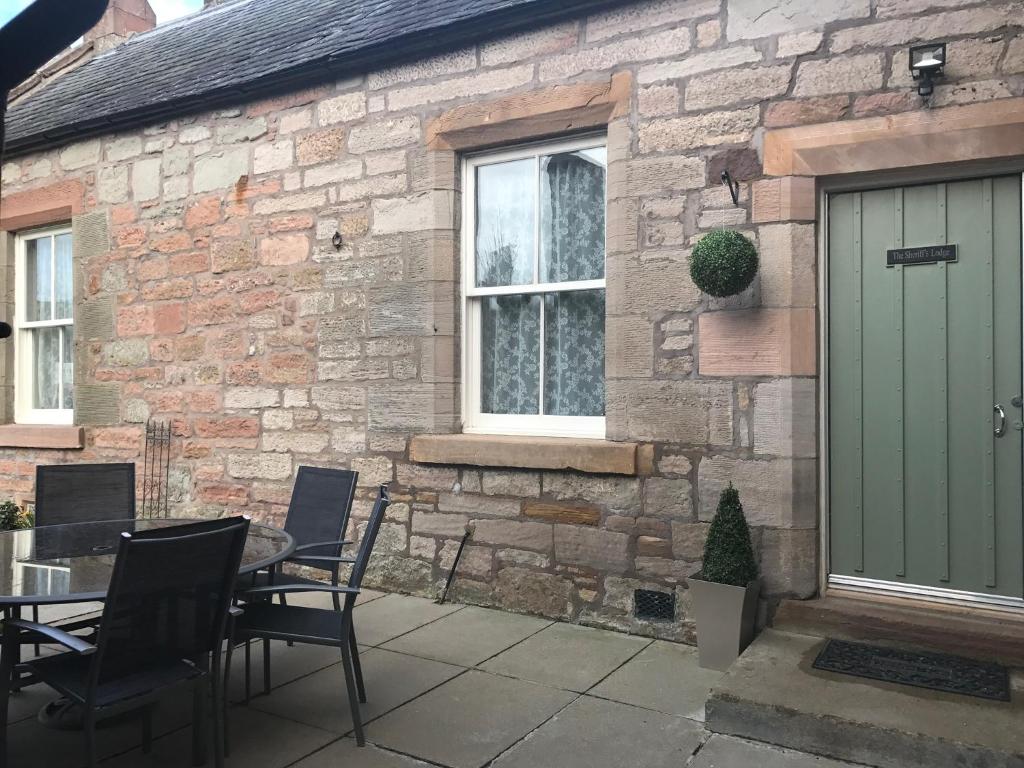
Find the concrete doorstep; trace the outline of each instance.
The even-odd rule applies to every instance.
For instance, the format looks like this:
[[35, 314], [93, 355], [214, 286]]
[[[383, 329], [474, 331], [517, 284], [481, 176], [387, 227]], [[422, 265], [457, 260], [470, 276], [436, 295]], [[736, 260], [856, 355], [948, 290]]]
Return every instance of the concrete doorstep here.
[[706, 703], [706, 727], [713, 732], [734, 735], [880, 768], [935, 768], [969, 766], [973, 768], [1024, 768], [1024, 669], [1011, 670], [1011, 703], [997, 702], [819, 671], [811, 667], [824, 639], [766, 629], [714, 687]]

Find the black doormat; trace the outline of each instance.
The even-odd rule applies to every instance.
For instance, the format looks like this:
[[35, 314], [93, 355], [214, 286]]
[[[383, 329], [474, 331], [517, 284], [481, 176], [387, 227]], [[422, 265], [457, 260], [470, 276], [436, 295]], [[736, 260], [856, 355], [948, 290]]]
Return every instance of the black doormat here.
[[816, 669], [945, 692], [972, 696], [996, 701], [1010, 701], [1009, 676], [1006, 668], [1000, 665], [947, 654], [903, 650], [832, 639], [828, 639], [812, 665]]

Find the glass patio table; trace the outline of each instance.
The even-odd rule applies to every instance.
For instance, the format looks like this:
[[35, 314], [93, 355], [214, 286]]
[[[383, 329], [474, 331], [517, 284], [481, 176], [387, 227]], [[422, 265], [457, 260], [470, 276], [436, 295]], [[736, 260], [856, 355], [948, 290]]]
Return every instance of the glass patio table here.
[[[69, 524], [0, 532], [0, 608], [98, 601], [104, 600], [110, 582], [120, 534], [199, 522], [195, 519], [137, 519]], [[251, 573], [282, 561], [295, 551], [295, 541], [289, 533], [271, 526], [251, 522], [239, 574]]]

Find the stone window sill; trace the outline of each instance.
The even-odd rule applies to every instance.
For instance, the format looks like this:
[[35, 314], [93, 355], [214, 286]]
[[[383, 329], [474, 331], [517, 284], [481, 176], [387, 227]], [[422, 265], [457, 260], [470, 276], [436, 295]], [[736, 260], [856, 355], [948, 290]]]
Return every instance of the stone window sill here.
[[431, 435], [415, 435], [410, 442], [410, 458], [413, 462], [432, 464], [450, 464], [490, 467], [567, 470], [573, 470], [590, 473], [637, 475], [637, 444], [594, 439], [466, 434]]
[[32, 425], [10, 424], [0, 426], [0, 447], [7, 448], [70, 449], [82, 449], [84, 445], [84, 431], [82, 427], [69, 425]]

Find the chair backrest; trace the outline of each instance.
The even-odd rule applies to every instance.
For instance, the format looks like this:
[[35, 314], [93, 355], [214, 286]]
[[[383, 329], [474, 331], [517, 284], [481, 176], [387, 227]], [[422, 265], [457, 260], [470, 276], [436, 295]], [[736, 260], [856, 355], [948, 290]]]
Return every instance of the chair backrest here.
[[[349, 470], [299, 466], [284, 527], [285, 531], [292, 535], [297, 545], [340, 540], [344, 536], [352, 508], [359, 473]], [[302, 561], [306, 566], [330, 571], [336, 565], [326, 561]], [[326, 549], [320, 550], [311, 550], [309, 554], [337, 555], [338, 551]]]
[[358, 589], [365, 574], [376, 539], [387, 508], [391, 504], [387, 486], [382, 484], [379, 489], [378, 495], [368, 521], [363, 532], [358, 551], [350, 575], [349, 586]]
[[245, 517], [229, 517], [215, 520], [121, 535], [117, 556], [99, 628], [97, 650], [94, 656], [90, 682], [92, 686], [146, 672], [165, 664], [184, 660], [202, 664], [209, 653], [220, 648], [250, 521]]
[[99, 464], [38, 465], [36, 470], [35, 521], [36, 526], [45, 526], [96, 521], [134, 519], [136, 512], [135, 463], [106, 463]]

